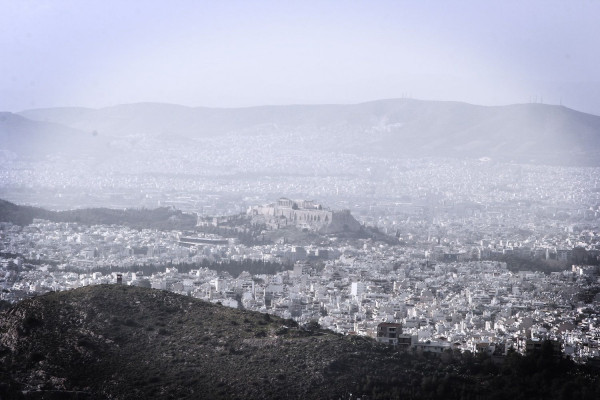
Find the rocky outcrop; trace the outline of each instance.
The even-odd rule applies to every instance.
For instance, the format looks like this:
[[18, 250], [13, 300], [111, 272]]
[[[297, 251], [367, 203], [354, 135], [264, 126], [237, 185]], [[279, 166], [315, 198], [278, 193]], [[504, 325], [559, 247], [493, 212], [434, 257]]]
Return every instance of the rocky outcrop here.
[[262, 216], [265, 220], [266, 225], [272, 229], [278, 229], [292, 225], [297, 227], [310, 229], [317, 232], [324, 233], [357, 232], [360, 228], [360, 224], [351, 214], [349, 210], [345, 210], [333, 211], [311, 201], [302, 200], [296, 201], [285, 198], [280, 198], [277, 203], [263, 206], [258, 206], [250, 207], [247, 213], [252, 216]]

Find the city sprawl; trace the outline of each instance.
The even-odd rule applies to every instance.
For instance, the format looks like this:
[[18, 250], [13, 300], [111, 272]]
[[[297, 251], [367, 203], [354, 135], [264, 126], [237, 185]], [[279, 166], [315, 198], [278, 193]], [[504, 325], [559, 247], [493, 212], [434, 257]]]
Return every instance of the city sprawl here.
[[[563, 353], [581, 362], [599, 356], [600, 326], [599, 236], [600, 212], [600, 169], [501, 163], [486, 159], [461, 161], [432, 159], [393, 160], [337, 154], [315, 159], [282, 146], [277, 166], [266, 163], [273, 148], [236, 161], [236, 142], [225, 139], [221, 149], [195, 155], [192, 163], [183, 146], [160, 150], [179, 152], [179, 157], [154, 157], [145, 148], [143, 157], [97, 164], [93, 180], [86, 160], [42, 160], [26, 165], [8, 160], [0, 171], [3, 198], [61, 209], [67, 203], [88, 207], [102, 204], [117, 208], [170, 206], [198, 216], [197, 231], [134, 229], [119, 225], [85, 225], [80, 223], [37, 220], [26, 226], [0, 223], [2, 261], [0, 274], [1, 298], [12, 302], [42, 293], [122, 280], [122, 284], [150, 286], [232, 306], [274, 314], [306, 323], [313, 321], [338, 333], [375, 336], [379, 322], [401, 322], [403, 333], [411, 336], [411, 344], [425, 351], [442, 351], [448, 348], [504, 354], [511, 348], [524, 352], [528, 342], [551, 339], [559, 342]], [[307, 239], [331, 210], [348, 210], [362, 225], [380, 236], [354, 236], [338, 232], [321, 233], [317, 239]], [[282, 196], [319, 202], [290, 203], [289, 207], [310, 207], [315, 219], [299, 223], [290, 213], [280, 217], [259, 206], [274, 203]], [[281, 266], [272, 274], [229, 274], [218, 267], [226, 262], [250, 262]], [[252, 240], [241, 240], [237, 234], [252, 227], [260, 231]], [[228, 215], [240, 215], [246, 225], [232, 227]], [[280, 172], [257, 177], [262, 167]], [[204, 157], [211, 168], [204, 170], [199, 160]]]

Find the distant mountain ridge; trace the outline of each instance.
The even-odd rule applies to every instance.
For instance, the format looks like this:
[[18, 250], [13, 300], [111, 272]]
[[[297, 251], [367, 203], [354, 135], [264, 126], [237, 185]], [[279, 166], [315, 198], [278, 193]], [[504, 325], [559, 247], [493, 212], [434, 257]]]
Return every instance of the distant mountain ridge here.
[[22, 154], [34, 156], [43, 156], [53, 152], [60, 152], [63, 148], [65, 143], [70, 143], [82, 147], [86, 146], [86, 141], [90, 139], [84, 135], [78, 130], [58, 123], [47, 121], [36, 121], [16, 114], [5, 112], [0, 112], [0, 150], [10, 151], [18, 154]]
[[[131, 135], [144, 135], [166, 139], [170, 136], [193, 138], [218, 137], [222, 135], [295, 135], [300, 139], [311, 135], [336, 139], [322, 150], [394, 157], [460, 157], [479, 158], [484, 156], [518, 162], [539, 162], [555, 164], [600, 165], [600, 116], [582, 113], [562, 106], [538, 104], [523, 104], [487, 107], [457, 102], [427, 101], [408, 99], [393, 99], [346, 105], [308, 105], [268, 106], [241, 108], [195, 108], [168, 104], [150, 103], [129, 104], [99, 109], [75, 108], [54, 108], [23, 111], [17, 115], [40, 124], [59, 124], [85, 136], [120, 137]], [[0, 124], [0, 135], [6, 135], [11, 128]]]

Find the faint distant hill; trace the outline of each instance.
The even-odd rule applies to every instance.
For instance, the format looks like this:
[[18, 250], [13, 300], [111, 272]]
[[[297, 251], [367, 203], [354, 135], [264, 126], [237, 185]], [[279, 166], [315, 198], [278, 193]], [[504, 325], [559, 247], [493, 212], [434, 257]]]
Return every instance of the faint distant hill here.
[[128, 209], [124, 210], [103, 208], [82, 209], [63, 211], [51, 211], [40, 208], [27, 206], [20, 206], [4, 200], [0, 199], [0, 222], [9, 222], [22, 226], [30, 224], [36, 218], [49, 220], [55, 222], [74, 222], [89, 225], [101, 224], [108, 225], [122, 225], [137, 229], [189, 230], [196, 227], [196, 215], [184, 213], [180, 211], [165, 207], [153, 209]]
[[93, 135], [87, 135], [76, 129], [55, 122], [37, 121], [16, 114], [5, 112], [0, 112], [0, 150], [14, 153], [23, 156], [38, 157], [42, 157], [51, 153], [69, 153], [74, 150], [80, 152], [84, 152], [93, 149], [94, 145], [94, 140]]
[[20, 115], [34, 121], [61, 124], [83, 132], [90, 132], [110, 136], [145, 135], [166, 138], [172, 135], [192, 138], [213, 137], [225, 134], [242, 135], [271, 134], [295, 135], [299, 138], [315, 136], [323, 138], [323, 151], [339, 151], [393, 157], [490, 157], [508, 161], [571, 164], [600, 165], [600, 117], [579, 112], [562, 106], [533, 104], [487, 107], [455, 102], [425, 101], [409, 99], [392, 99], [349, 105], [306, 105], [270, 106], [226, 109], [212, 108], [194, 108], [174, 105], [150, 103], [130, 104], [100, 109], [68, 108], [41, 109], [24, 111]]

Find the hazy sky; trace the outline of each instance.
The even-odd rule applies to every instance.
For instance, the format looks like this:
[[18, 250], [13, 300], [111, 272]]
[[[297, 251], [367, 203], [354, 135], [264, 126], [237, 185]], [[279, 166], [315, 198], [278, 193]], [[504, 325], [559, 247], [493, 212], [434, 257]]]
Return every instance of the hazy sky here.
[[0, 111], [18, 111], [30, 108], [62, 106], [104, 107], [124, 103], [153, 101], [196, 106], [225, 107], [301, 103], [353, 103], [385, 98], [409, 97], [438, 100], [456, 100], [485, 105], [537, 102], [559, 104], [600, 115], [600, 0], [534, 1], [480, 0], [466, 1], [328, 1], [324, 0], [272, 1], [186, 1], [0, 0]]

